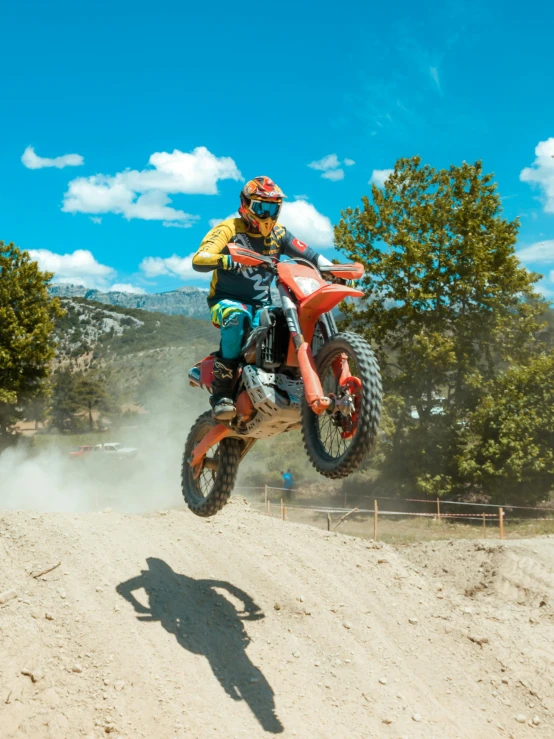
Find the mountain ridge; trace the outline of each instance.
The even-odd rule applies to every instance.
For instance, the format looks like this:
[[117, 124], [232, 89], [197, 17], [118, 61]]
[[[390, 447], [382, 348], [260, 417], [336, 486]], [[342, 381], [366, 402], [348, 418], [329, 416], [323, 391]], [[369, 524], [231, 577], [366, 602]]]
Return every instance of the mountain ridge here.
[[62, 298], [83, 298], [90, 301], [125, 308], [130, 308], [162, 313], [169, 315], [180, 315], [209, 320], [210, 315], [206, 300], [207, 290], [190, 286], [184, 286], [175, 290], [158, 293], [139, 294], [116, 291], [109, 291], [105, 292], [95, 289], [90, 289], [83, 286], [70, 284], [54, 284], [49, 287], [50, 296]]

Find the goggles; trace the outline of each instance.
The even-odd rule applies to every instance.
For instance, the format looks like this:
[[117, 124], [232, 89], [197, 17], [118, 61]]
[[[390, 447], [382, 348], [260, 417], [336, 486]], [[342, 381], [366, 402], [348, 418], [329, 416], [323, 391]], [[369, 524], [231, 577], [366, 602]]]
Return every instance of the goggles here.
[[277, 202], [251, 200], [249, 207], [252, 212], [259, 218], [263, 220], [268, 218], [275, 219], [278, 215], [281, 207], [281, 203]]

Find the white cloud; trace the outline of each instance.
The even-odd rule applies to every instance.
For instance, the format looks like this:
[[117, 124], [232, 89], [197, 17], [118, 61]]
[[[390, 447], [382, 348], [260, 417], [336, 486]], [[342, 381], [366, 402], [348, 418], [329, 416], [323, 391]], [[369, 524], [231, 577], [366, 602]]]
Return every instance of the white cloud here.
[[354, 160], [346, 158], [342, 162], [338, 159], [337, 155], [333, 153], [326, 156], [319, 160], [314, 161], [308, 164], [308, 167], [322, 172], [321, 177], [333, 181], [338, 181], [344, 179], [344, 170], [340, 168], [341, 164], [347, 166], [352, 166], [356, 163]]
[[331, 180], [332, 181], [336, 181], [344, 179], [344, 170], [341, 168], [338, 169], [330, 170], [321, 174], [322, 178]]
[[60, 255], [46, 249], [38, 249], [36, 250], [29, 250], [29, 254], [33, 260], [37, 261], [41, 270], [55, 273], [53, 282], [82, 285], [89, 288], [106, 289], [107, 281], [115, 276], [116, 271], [112, 268], [98, 262], [89, 250], [76, 250], [71, 253]]
[[429, 74], [439, 90], [441, 90], [441, 87], [438, 67], [432, 66], [430, 67], [429, 68]]
[[311, 162], [308, 166], [313, 169], [323, 171], [327, 171], [336, 168], [340, 166], [340, 161], [336, 154], [331, 154], [326, 156], [319, 160]]
[[218, 225], [225, 220], [226, 220], [238, 217], [238, 212], [236, 211], [229, 215], [225, 218], [214, 218], [209, 220], [210, 229], [211, 228], [213, 228]]
[[132, 294], [146, 294], [146, 292], [143, 288], [137, 287], [127, 283], [117, 283], [111, 286], [110, 291], [116, 292], [120, 292]]
[[548, 213], [554, 213], [554, 136], [547, 140], [540, 142], [535, 149], [536, 160], [531, 167], [525, 168], [521, 171], [520, 176], [521, 181], [538, 185], [543, 191], [545, 198], [544, 210]]
[[162, 226], [168, 228], [188, 228], [192, 227], [197, 220], [199, 220], [199, 216], [191, 216], [189, 220], [185, 222], [163, 221]]
[[280, 222], [284, 225], [296, 236], [311, 246], [320, 248], [331, 247], [334, 241], [333, 227], [329, 218], [318, 212], [312, 204], [304, 200], [283, 203], [280, 218]]
[[113, 178], [100, 175], [87, 178], [77, 178], [69, 183], [69, 190], [65, 193], [62, 210], [66, 212], [99, 213], [113, 213], [121, 215], [128, 219], [177, 221], [190, 225], [198, 218], [169, 206], [170, 200], [167, 194], [159, 190], [151, 190], [140, 194], [118, 178], [125, 178], [126, 172]]
[[534, 286], [534, 290], [540, 294], [544, 299], [551, 300], [554, 296], [554, 291], [543, 283], [540, 283]]
[[102, 217], [92, 216], [91, 215], [90, 219], [93, 223], [98, 225], [102, 223]]
[[181, 257], [174, 255], [168, 258], [156, 257], [147, 257], [143, 259], [139, 266], [140, 270], [149, 278], [153, 278], [161, 276], [167, 276], [178, 277], [182, 279], [205, 279], [210, 280], [212, 276], [212, 272], [195, 272], [192, 266], [192, 255], [185, 257]]
[[33, 147], [28, 146], [25, 150], [21, 158], [22, 163], [29, 169], [37, 169], [49, 167], [62, 168], [73, 166], [80, 166], [84, 164], [84, 160], [82, 156], [78, 154], [68, 154], [52, 158], [46, 158], [38, 156], [35, 152]]
[[554, 240], [545, 240], [547, 241], [538, 242], [517, 251], [516, 256], [523, 262], [527, 264], [533, 263], [536, 264], [554, 264]]
[[374, 169], [368, 184], [374, 184], [378, 187], [382, 188], [388, 178], [394, 171], [393, 169], [381, 169], [383, 170]]
[[201, 194], [212, 195], [218, 193], [217, 182], [226, 179], [241, 180], [241, 174], [232, 158], [215, 156], [204, 147], [196, 147], [191, 154], [175, 150], [171, 153], [163, 152], [151, 154], [149, 161], [151, 167], [143, 170], [126, 170], [112, 176], [103, 174], [78, 178], [71, 181], [65, 194], [62, 208], [64, 212], [101, 213], [113, 213], [121, 215], [128, 219], [161, 220], [167, 222], [177, 222], [190, 227], [198, 217], [172, 207], [169, 194]]

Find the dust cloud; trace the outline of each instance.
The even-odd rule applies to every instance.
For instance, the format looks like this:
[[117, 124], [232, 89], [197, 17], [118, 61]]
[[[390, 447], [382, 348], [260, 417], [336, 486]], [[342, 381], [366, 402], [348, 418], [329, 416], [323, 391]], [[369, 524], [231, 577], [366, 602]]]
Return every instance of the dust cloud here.
[[61, 449], [53, 444], [37, 452], [30, 450], [21, 444], [0, 453], [0, 509], [48, 512], [82, 512], [99, 511], [109, 508], [119, 512], [142, 513], [183, 505], [180, 484], [181, 459], [187, 435], [198, 414], [190, 407], [181, 414], [159, 413], [144, 415], [136, 428], [116, 429], [95, 437], [93, 443], [121, 442], [125, 446], [138, 448], [138, 453], [134, 459], [109, 458], [102, 452], [75, 458], [70, 457], [68, 449]]

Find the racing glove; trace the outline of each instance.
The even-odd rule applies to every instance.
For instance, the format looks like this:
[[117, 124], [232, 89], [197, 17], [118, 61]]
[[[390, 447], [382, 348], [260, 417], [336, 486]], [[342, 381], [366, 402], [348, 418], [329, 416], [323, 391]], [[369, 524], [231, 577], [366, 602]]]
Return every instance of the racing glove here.
[[352, 279], [344, 279], [333, 275], [328, 278], [330, 282], [334, 284], [345, 285], [348, 287], [353, 288], [356, 286], [356, 281]]
[[219, 265], [223, 270], [238, 273], [239, 273], [248, 267], [239, 263], [233, 261], [232, 257], [229, 255], [222, 255], [219, 260]]

